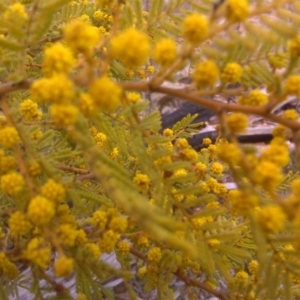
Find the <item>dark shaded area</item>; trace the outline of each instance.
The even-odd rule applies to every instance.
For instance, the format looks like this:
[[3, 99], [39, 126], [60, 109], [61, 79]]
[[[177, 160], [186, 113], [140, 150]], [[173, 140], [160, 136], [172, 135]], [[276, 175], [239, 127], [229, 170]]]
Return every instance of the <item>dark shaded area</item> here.
[[[213, 142], [213, 143], [217, 140], [218, 135], [217, 131], [213, 131], [209, 132], [205, 132], [194, 135], [190, 138], [188, 138], [188, 140], [190, 144], [195, 150], [199, 150], [203, 148], [202, 141], [205, 138], [210, 138]], [[237, 136], [238, 142], [248, 144], [253, 143], [269, 143], [273, 137], [271, 134], [258, 134], [254, 135], [243, 135]]]
[[163, 129], [167, 128], [171, 128], [179, 121], [189, 114], [193, 115], [197, 113], [198, 117], [193, 121], [193, 123], [204, 122], [208, 122], [211, 117], [215, 115], [216, 114], [212, 111], [199, 105], [188, 102], [184, 102], [177, 110], [171, 113], [162, 115], [162, 127]]
[[[199, 105], [194, 104], [189, 102], [184, 102], [178, 109], [171, 113], [162, 115], [162, 129], [168, 128], [172, 128], [175, 124], [181, 120], [190, 113], [192, 115], [197, 113], [198, 117], [192, 123], [207, 122], [216, 114], [210, 110]], [[194, 134], [191, 138], [188, 139], [190, 144], [194, 149], [199, 150], [203, 148], [202, 141], [205, 138], [210, 138], [214, 143], [219, 135], [216, 131], [206, 131], [198, 134]], [[240, 135], [237, 137], [240, 143], [262, 143], [260, 142], [269, 143], [272, 138], [272, 134], [255, 134], [253, 135]]]

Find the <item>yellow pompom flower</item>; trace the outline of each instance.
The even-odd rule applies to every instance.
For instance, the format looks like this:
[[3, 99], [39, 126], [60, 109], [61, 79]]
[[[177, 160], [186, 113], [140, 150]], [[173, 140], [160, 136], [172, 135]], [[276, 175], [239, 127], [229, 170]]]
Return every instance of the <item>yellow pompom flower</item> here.
[[290, 137], [291, 137], [292, 133], [291, 135], [291, 130], [288, 128], [282, 125], [276, 125], [273, 130], [272, 132], [273, 138], [277, 138], [286, 139]]
[[276, 233], [284, 228], [284, 223], [286, 219], [286, 216], [283, 211], [279, 206], [273, 205], [269, 205], [264, 207], [259, 211], [258, 212], [258, 222], [262, 229], [267, 233]]
[[208, 34], [209, 28], [209, 24], [207, 18], [199, 14], [195, 13], [188, 16], [183, 20], [182, 29], [182, 35], [190, 42], [194, 44], [196, 44], [200, 43], [205, 40]]
[[56, 260], [54, 264], [54, 268], [55, 276], [58, 277], [69, 277], [72, 273], [74, 268], [74, 264], [73, 259], [69, 258], [65, 256], [61, 256]]
[[151, 65], [147, 67], [147, 75], [149, 76], [153, 75], [155, 71], [155, 67], [152, 65]]
[[136, 244], [138, 247], [142, 247], [145, 248], [149, 246], [149, 239], [145, 236], [141, 235], [143, 236], [139, 236], [139, 238], [137, 240]]
[[91, 95], [87, 93], [82, 93], [79, 98], [78, 101], [78, 107], [79, 109], [85, 117], [90, 117], [96, 114], [97, 110], [95, 102]]
[[280, 182], [283, 178], [283, 175], [281, 171], [280, 167], [273, 163], [272, 162], [263, 160], [258, 165], [255, 169], [252, 174], [253, 176], [253, 181], [265, 189], [269, 191], [273, 190]]
[[66, 191], [63, 185], [57, 182], [50, 178], [47, 181], [41, 188], [41, 195], [48, 199], [56, 204], [58, 204], [64, 200], [66, 196]]
[[258, 204], [259, 200], [257, 196], [249, 192], [237, 190], [230, 190], [228, 194], [228, 199], [230, 203], [231, 209], [232, 214], [239, 216], [245, 216], [249, 214]]
[[4, 263], [1, 264], [1, 268], [5, 276], [6, 276], [10, 279], [14, 279], [18, 277], [20, 271], [19, 270], [16, 265], [11, 262], [7, 259]]
[[238, 133], [245, 132], [248, 126], [248, 118], [245, 114], [241, 113], [231, 113], [226, 119], [227, 126], [228, 130], [232, 133]]
[[147, 272], [147, 268], [146, 267], [142, 267], [138, 269], [138, 275], [140, 278], [144, 278], [146, 276]]
[[191, 220], [192, 224], [195, 229], [201, 229], [202, 226], [206, 223], [207, 223], [207, 219], [204, 217], [197, 217], [199, 218], [194, 218]]
[[234, 277], [234, 284], [238, 286], [246, 286], [248, 282], [249, 278], [248, 272], [247, 274], [245, 271], [240, 271], [236, 273]]
[[210, 138], [204, 138], [202, 142], [202, 144], [206, 147], [207, 147], [212, 144], [212, 142]]
[[16, 169], [17, 165], [16, 160], [14, 156], [9, 155], [7, 156], [0, 157], [0, 174], [5, 174]]
[[126, 94], [128, 100], [132, 103], [134, 104], [137, 103], [141, 102], [141, 95], [139, 93], [133, 92], [129, 92], [128, 94], [127, 92], [127, 96]]
[[253, 90], [247, 95], [245, 95], [241, 97], [238, 99], [238, 103], [242, 105], [261, 106], [265, 105], [268, 101], [268, 96], [260, 91], [258, 90]]
[[76, 122], [78, 114], [79, 111], [78, 111], [77, 107], [71, 104], [53, 104], [50, 108], [50, 115], [55, 125], [62, 128], [72, 125]]
[[86, 295], [82, 294], [78, 294], [76, 298], [76, 300], [87, 300], [87, 299]]
[[173, 131], [171, 129], [167, 128], [168, 129], [164, 129], [163, 134], [164, 136], [168, 137], [172, 137], [173, 135]]
[[16, 20], [19, 22], [23, 23], [28, 20], [28, 15], [26, 11], [25, 6], [20, 3], [15, 3], [11, 5], [10, 5], [6, 11], [5, 10], [3, 16], [6, 21], [12, 22], [16, 22]]
[[29, 162], [28, 162], [27, 166], [28, 170], [30, 176], [35, 177], [39, 176], [40, 174], [41, 176], [42, 171], [41, 167], [38, 161], [33, 160]]
[[175, 143], [175, 147], [181, 149], [189, 148], [190, 146], [188, 142], [185, 138], [178, 138]]
[[215, 163], [212, 163], [210, 167], [210, 171], [213, 175], [217, 175], [217, 176], [222, 174], [224, 170], [224, 169], [223, 165], [217, 162], [213, 162]]
[[47, 103], [62, 104], [69, 103], [73, 99], [75, 95], [73, 82], [66, 76], [62, 74], [54, 76], [50, 78], [42, 78], [35, 81], [31, 86], [30, 90], [33, 100], [39, 103]]
[[196, 85], [198, 88], [211, 87], [215, 85], [219, 78], [219, 70], [215, 63], [212, 61], [208, 60], [196, 65], [193, 75], [192, 75]]
[[248, 269], [250, 274], [255, 276], [258, 272], [259, 267], [259, 263], [255, 260], [251, 260], [253, 261], [250, 261], [248, 265]]
[[26, 215], [20, 211], [15, 211], [10, 217], [8, 221], [8, 224], [11, 231], [13, 235], [20, 236], [28, 234], [32, 227], [31, 223], [30, 223], [26, 217]]
[[0, 272], [2, 273], [10, 279], [14, 279], [18, 276], [19, 272], [18, 268], [11, 262], [3, 252], [0, 252]]
[[126, 69], [125, 72], [125, 77], [128, 79], [132, 79], [134, 76], [134, 71], [131, 69]]
[[139, 103], [141, 100], [141, 95], [139, 93], [133, 92], [128, 92], [126, 96], [129, 101], [134, 104], [137, 103]]
[[173, 177], [184, 177], [188, 174], [186, 170], [184, 169], [180, 169], [176, 170], [173, 174]]
[[51, 258], [51, 248], [48, 246], [46, 246], [44, 240], [41, 238], [32, 238], [28, 243], [25, 251], [24, 252], [24, 258], [25, 258], [29, 260], [43, 269], [47, 268], [50, 262]]
[[107, 230], [103, 235], [101, 240], [99, 241], [99, 245], [100, 249], [102, 252], [111, 253], [116, 245], [120, 238], [120, 234], [117, 233], [112, 230]]
[[148, 191], [151, 183], [149, 178], [146, 174], [138, 173], [133, 179], [133, 181], [140, 189], [144, 191]]
[[106, 226], [108, 219], [108, 217], [107, 212], [101, 210], [97, 210], [96, 213], [95, 211], [90, 222], [91, 224], [92, 225], [102, 230], [104, 230]]
[[287, 95], [295, 95], [298, 97], [300, 97], [300, 75], [290, 75], [287, 79], [284, 85], [284, 90]]
[[289, 163], [290, 159], [290, 154], [288, 146], [285, 144], [272, 144], [262, 151], [261, 158], [265, 161], [269, 161], [277, 165], [278, 166], [283, 167], [287, 165]]
[[180, 157], [184, 160], [190, 161], [192, 162], [196, 162], [198, 159], [198, 155], [197, 151], [192, 148], [184, 148], [186, 149], [181, 149], [179, 152]]
[[18, 173], [14, 171], [12, 172], [11, 172], [2, 176], [1, 179], [1, 187], [2, 191], [10, 195], [16, 195], [24, 189], [25, 183], [23, 176]]
[[174, 40], [172, 39], [164, 39], [160, 41], [156, 44], [156, 45], [153, 52], [153, 57], [156, 62], [164, 67], [171, 65], [176, 59], [178, 54], [177, 53], [177, 46]]
[[100, 132], [96, 134], [94, 138], [96, 142], [97, 145], [101, 147], [103, 147], [107, 139], [107, 137], [104, 133]]
[[42, 67], [43, 72], [46, 77], [49, 77], [57, 73], [61, 73], [65, 74], [69, 73], [72, 68], [75, 64], [76, 61], [72, 52], [68, 47], [60, 43], [56, 43], [46, 48], [44, 52], [44, 57]]
[[161, 260], [162, 256], [162, 253], [160, 248], [158, 247], [154, 247], [150, 249], [149, 250], [147, 256], [148, 261], [152, 263], [157, 263]]
[[290, 120], [297, 121], [299, 119], [299, 115], [297, 111], [294, 109], [289, 109], [285, 110], [282, 114], [282, 118], [283, 117]]
[[21, 103], [19, 107], [20, 114], [23, 119], [27, 121], [32, 121], [36, 119], [40, 119], [42, 115], [43, 114], [39, 111], [37, 103], [33, 102], [31, 99], [27, 99], [22, 102]]
[[108, 227], [115, 232], [120, 233], [124, 233], [126, 230], [128, 226], [128, 220], [119, 216], [115, 216], [117, 217], [113, 217], [109, 223]]
[[133, 28], [130, 28], [122, 32], [111, 40], [109, 52], [111, 56], [116, 59], [120, 59], [123, 63], [125, 67], [132, 68], [140, 67], [145, 63], [149, 56], [150, 46], [148, 38], [145, 34]]
[[291, 56], [291, 57], [295, 58], [300, 56], [300, 35], [297, 35], [297, 36], [288, 42], [288, 50]]
[[75, 52], [79, 52], [84, 54], [88, 54], [96, 46], [100, 39], [100, 34], [99, 29], [95, 27], [82, 20], [78, 19], [66, 25], [64, 29], [64, 39], [69, 47]]
[[119, 155], [119, 151], [117, 147], [114, 147], [112, 151], [110, 152], [109, 156], [112, 158], [117, 158]]
[[198, 162], [195, 166], [194, 171], [196, 172], [197, 176], [201, 177], [202, 178], [207, 170], [207, 166], [203, 163], [202, 162]]
[[232, 165], [237, 165], [241, 160], [242, 152], [240, 148], [237, 145], [233, 144], [221, 143], [217, 145], [216, 153], [219, 159], [223, 161]]
[[242, 73], [242, 67], [238, 64], [234, 62], [230, 63], [228, 63], [225, 67], [221, 75], [222, 80], [226, 83], [235, 83], [239, 81], [241, 77]]
[[250, 9], [249, 4], [247, 0], [228, 0], [227, 3], [226, 9], [227, 17], [228, 20], [233, 22], [237, 22], [245, 20], [248, 16], [250, 12]]
[[47, 225], [55, 215], [55, 208], [53, 203], [49, 200], [48, 199], [41, 196], [35, 196], [30, 202], [28, 206], [27, 212], [27, 216], [30, 221], [36, 225], [39, 226]]
[[115, 82], [110, 79], [106, 77], [101, 77], [93, 82], [90, 87], [90, 94], [93, 98], [95, 102], [96, 106], [103, 110], [109, 111], [110, 112], [117, 108], [120, 104], [121, 102], [122, 90]]
[[86, 243], [85, 246], [86, 251], [95, 259], [99, 259], [100, 255], [101, 257], [101, 252], [98, 245], [97, 245], [93, 243]]
[[137, 71], [138, 78], [141, 79], [145, 79], [146, 77], [146, 73], [144, 69], [141, 69]]
[[104, 20], [104, 16], [105, 14], [104, 12], [100, 10], [96, 10], [93, 15], [93, 17], [96, 21], [100, 21]]
[[3, 127], [5, 128], [0, 129], [0, 145], [5, 148], [11, 148], [15, 146], [16, 144], [20, 142], [20, 139], [19, 134], [15, 127], [9, 126]]
[[130, 243], [127, 241], [126, 240], [118, 242], [117, 247], [117, 248], [121, 255], [128, 255], [130, 252]]
[[57, 229], [57, 234], [59, 241], [60, 239], [61, 244], [67, 247], [74, 247], [77, 236], [77, 232], [75, 228], [72, 225], [68, 224], [61, 224]]
[[89, 129], [90, 132], [93, 137], [95, 137], [98, 132], [96, 127], [95, 126], [91, 126]]

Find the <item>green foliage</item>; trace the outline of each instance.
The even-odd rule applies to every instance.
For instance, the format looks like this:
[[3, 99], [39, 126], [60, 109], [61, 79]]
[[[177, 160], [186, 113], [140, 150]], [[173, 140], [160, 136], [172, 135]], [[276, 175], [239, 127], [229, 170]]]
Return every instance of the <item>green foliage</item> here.
[[[18, 295], [19, 287], [25, 288], [39, 300], [52, 291], [51, 299], [74, 299], [73, 294], [58, 283], [58, 277], [74, 277], [77, 295], [91, 299], [114, 299], [115, 295], [104, 283], [121, 277], [131, 300], [140, 297], [132, 283], [138, 275], [146, 292], [156, 290], [158, 299], [175, 299], [176, 282], [185, 282], [189, 299], [202, 299], [204, 292], [220, 299], [297, 299], [299, 295], [299, 217], [300, 181], [297, 167], [292, 166], [294, 172], [289, 172], [289, 151], [285, 138], [294, 139], [298, 153], [297, 133], [300, 129], [297, 112], [286, 111], [281, 117], [273, 114], [274, 108], [289, 96], [299, 96], [300, 38], [297, 32], [300, 7], [296, 1], [282, 0], [266, 4], [261, 1], [251, 1], [250, 13], [247, 1], [225, 1], [217, 7], [214, 1], [154, 0], [149, 2], [149, 12], [141, 0], [123, 1], [34, 1], [0, 2], [0, 77], [0, 100], [2, 107], [0, 124], [0, 299]], [[161, 129], [161, 115], [154, 105], [144, 98], [150, 93], [160, 93], [197, 103], [215, 111], [219, 118], [217, 143], [203, 139], [203, 149], [196, 151], [186, 141], [204, 127], [204, 123], [193, 123], [198, 115], [187, 115], [170, 129]], [[242, 128], [234, 114], [238, 112], [250, 115], [255, 114], [278, 123], [272, 143], [261, 152], [243, 150], [234, 135]], [[176, 40], [176, 58], [161, 66], [152, 58], [164, 37]], [[181, 90], [166, 87], [162, 84], [168, 80], [175, 81], [179, 71], [188, 72], [194, 83]], [[266, 86], [267, 102], [260, 104], [259, 99], [247, 98], [252, 90]], [[215, 95], [244, 97], [249, 103], [225, 103], [214, 100]], [[121, 267], [117, 268], [102, 260], [104, 253], [114, 253]], [[237, 191], [228, 191], [224, 183], [228, 177], [239, 185]], [[207, 69], [194, 73], [200, 62], [212, 60]], [[239, 87], [230, 90], [231, 77], [238, 77]], [[19, 272], [24, 267], [29, 268], [32, 275], [29, 279]], [[234, 73], [243, 70], [239, 76], [224, 73], [230, 63]], [[237, 121], [230, 125], [226, 113], [230, 111]], [[169, 55], [172, 49], [163, 49], [159, 55]], [[215, 83], [208, 79], [215, 76], [219, 79]], [[137, 269], [131, 267], [137, 262]]]

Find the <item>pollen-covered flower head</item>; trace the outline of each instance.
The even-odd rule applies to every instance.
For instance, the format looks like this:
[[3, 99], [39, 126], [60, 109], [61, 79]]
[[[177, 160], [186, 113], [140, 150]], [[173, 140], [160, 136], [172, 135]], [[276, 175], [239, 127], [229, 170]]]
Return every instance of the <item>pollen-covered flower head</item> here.
[[106, 77], [100, 77], [100, 78], [96, 80], [91, 84], [90, 89], [90, 94], [94, 100], [97, 107], [98, 107], [103, 110], [111, 112], [119, 106], [121, 102], [122, 89], [113, 81], [110, 79]]
[[64, 39], [69, 47], [75, 52], [79, 52], [85, 54], [89, 53], [92, 49], [96, 46], [100, 39], [100, 33], [97, 27], [92, 26], [83, 20], [77, 19], [71, 22], [65, 26], [64, 31]]
[[236, 22], [242, 21], [247, 18], [250, 12], [250, 9], [249, 4], [247, 0], [228, 0], [226, 8], [227, 18], [229, 21]]
[[19, 110], [22, 117], [23, 118], [28, 121], [32, 121], [36, 119], [40, 119], [42, 116], [42, 112], [39, 111], [37, 103], [33, 102], [31, 99], [27, 99], [20, 103]]
[[145, 63], [149, 56], [150, 52], [150, 45], [148, 37], [144, 33], [137, 30], [138, 29], [130, 28], [123, 31], [118, 35], [112, 39], [110, 45], [109, 52], [112, 58], [118, 59], [122, 61], [125, 67], [132, 68], [140, 67]]
[[210, 61], [212, 60], [208, 60], [203, 62], [196, 65], [193, 75], [193, 80], [194, 78], [195, 83], [198, 88], [211, 87], [215, 85], [219, 78], [219, 70], [215, 63], [216, 62]]
[[265, 105], [268, 101], [268, 96], [262, 92], [258, 90], [252, 90], [249, 94], [245, 95], [244, 95], [238, 99], [238, 103], [243, 105], [260, 106]]
[[50, 115], [54, 123], [57, 127], [66, 127], [75, 123], [78, 115], [78, 111], [77, 107], [71, 104], [53, 104], [50, 108]]
[[199, 14], [195, 13], [193, 13], [185, 18], [183, 21], [182, 28], [182, 34], [188, 41], [192, 43], [197, 44], [201, 42], [206, 38], [208, 34], [209, 24], [207, 18]]
[[276, 164], [267, 160], [262, 160], [257, 166], [253, 172], [252, 174], [253, 176], [253, 181], [268, 191], [272, 191], [280, 182], [283, 178], [283, 175], [280, 167]]
[[295, 95], [298, 97], [300, 97], [300, 75], [290, 75], [287, 79], [284, 85], [284, 90], [287, 95]]
[[168, 66], [174, 62], [176, 60], [177, 56], [177, 46], [174, 40], [172, 39], [164, 39], [160, 41], [156, 44], [156, 45], [153, 52], [153, 57], [155, 61], [159, 64], [163, 66]]
[[75, 95], [74, 86], [73, 82], [64, 74], [60, 74], [50, 77], [52, 78], [42, 78], [34, 82], [31, 87], [30, 90], [32, 97], [32, 99], [38, 103], [53, 103], [57, 104], [68, 103], [72, 100]]
[[45, 76], [48, 77], [52, 76], [53, 74], [60, 73], [66, 74], [69, 73], [69, 72], [76, 62], [73, 54], [70, 48], [60, 43], [56, 43], [46, 48], [44, 52], [44, 57], [42, 69]]
[[239, 216], [243, 216], [247, 215], [252, 211], [253, 211], [258, 204], [259, 200], [257, 196], [253, 194], [249, 191], [231, 190], [228, 194], [228, 199], [230, 204], [231, 210], [231, 212], [235, 215]]
[[223, 81], [227, 83], [235, 83], [239, 81], [241, 77], [243, 69], [242, 68], [240, 65], [234, 62], [227, 64], [224, 69], [221, 76]]
[[262, 229], [267, 233], [275, 233], [283, 229], [284, 225], [284, 221], [286, 220], [286, 216], [282, 209], [278, 206], [274, 205], [268, 205], [264, 207], [258, 212], [258, 222]]
[[232, 133], [237, 133], [244, 132], [248, 126], [248, 118], [245, 114], [236, 112], [231, 114], [226, 118], [226, 122], [228, 130]]
[[28, 206], [27, 212], [27, 216], [30, 221], [34, 224], [38, 226], [42, 226], [48, 224], [54, 216], [55, 214], [55, 207], [53, 203], [49, 200], [48, 199], [41, 196], [35, 196], [30, 202]]

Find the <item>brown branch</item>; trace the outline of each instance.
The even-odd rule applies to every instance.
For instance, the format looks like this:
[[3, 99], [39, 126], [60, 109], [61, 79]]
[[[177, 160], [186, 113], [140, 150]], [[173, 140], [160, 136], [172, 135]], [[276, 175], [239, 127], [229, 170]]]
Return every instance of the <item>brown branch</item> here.
[[88, 170], [74, 167], [65, 165], [58, 165], [55, 167], [61, 170], [69, 171], [79, 174], [90, 174], [90, 171]]
[[84, 175], [79, 176], [75, 178], [77, 181], [81, 181], [93, 179], [96, 179], [96, 177], [94, 173], [90, 172], [91, 173], [88, 173]]
[[37, 42], [36, 44], [42, 44], [48, 42], [52, 42], [50, 43], [58, 41], [62, 39], [62, 35], [59, 36], [50, 38], [45, 38]]
[[217, 113], [221, 111], [232, 112], [241, 112], [246, 114], [257, 115], [261, 116], [272, 121], [276, 123], [281, 124], [295, 131], [300, 131], [300, 123], [290, 120], [284, 118], [273, 114], [269, 112], [265, 106], [257, 106], [241, 105], [237, 104], [227, 103], [216, 101], [198, 96], [192, 93], [186, 93], [185, 89], [182, 90], [169, 88], [160, 86], [156, 87], [150, 87], [148, 83], [142, 82], [134, 83], [126, 82], [122, 82], [118, 84], [124, 89], [129, 90], [134, 90], [142, 92], [156, 92], [172, 96], [186, 100], [193, 103], [201, 105], [214, 111]]
[[17, 90], [25, 89], [29, 89], [31, 85], [33, 82], [30, 80], [25, 80], [18, 82], [13, 82], [5, 83], [1, 85], [0, 86], [0, 97], [1, 97], [6, 94]]
[[[221, 293], [212, 289], [201, 282], [197, 280], [186, 276], [182, 274], [181, 274], [179, 270], [175, 271], [177, 272], [173, 272], [173, 274], [184, 282], [185, 282], [186, 285], [191, 286], [196, 286], [208, 292], [222, 300], [226, 300], [228, 298], [223, 294], [225, 293]], [[146, 255], [135, 248], [133, 247], [131, 247], [130, 252], [132, 254], [140, 259], [145, 261], [147, 258], [147, 256]]]

